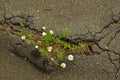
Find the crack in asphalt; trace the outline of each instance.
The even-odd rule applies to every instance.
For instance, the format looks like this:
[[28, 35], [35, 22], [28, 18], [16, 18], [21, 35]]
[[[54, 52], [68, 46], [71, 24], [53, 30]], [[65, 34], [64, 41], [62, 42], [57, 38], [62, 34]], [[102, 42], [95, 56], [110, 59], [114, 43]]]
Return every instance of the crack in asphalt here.
[[[118, 60], [112, 60], [110, 54], [111, 53], [108, 53], [109, 61], [114, 65], [116, 70], [115, 75], [115, 80], [118, 80], [116, 79], [120, 76], [118, 74], [120, 70], [120, 55], [119, 56]], [[113, 62], [116, 61], [119, 63], [118, 66], [119, 64], [118, 68], [117, 65]]]
[[[109, 33], [107, 33], [99, 38], [99, 39], [96, 40], [96, 36], [102, 33], [107, 29], [113, 24], [116, 24], [120, 21], [113, 21], [111, 22], [106, 26], [99, 32], [96, 32], [94, 36], [92, 33], [92, 31], [91, 33], [88, 27], [86, 27], [88, 31], [86, 34], [82, 34], [82, 36], [90, 34], [92, 37], [93, 35], [93, 39], [89, 40], [87, 38], [87, 40], [79, 38], [76, 38], [75, 41], [77, 40], [81, 40], [88, 41], [94, 43], [92, 45], [96, 44], [99, 49], [103, 51], [112, 52], [116, 55], [119, 55], [120, 56], [120, 53], [116, 53], [116, 52], [111, 50], [102, 48], [99, 44], [100, 41], [106, 37]], [[112, 65], [113, 64], [114, 65], [116, 70], [115, 75], [115, 80], [118, 80], [116, 79], [120, 76], [118, 74], [120, 70], [120, 59], [115, 61], [119, 62], [119, 67], [116, 66], [116, 65], [110, 57], [110, 56], [108, 53], [109, 59]], [[118, 29], [115, 33], [113, 37], [112, 36], [110, 40], [109, 40], [107, 45], [109, 45], [111, 42], [116, 36], [120, 31], [120, 29]], [[98, 53], [96, 54], [100, 54], [100, 53], [93, 50], [91, 49], [93, 48], [89, 49], [93, 52]], [[109, 71], [108, 73], [107, 71], [103, 69], [103, 71], [105, 71], [109, 77], [109, 73], [108, 75]], [[91, 45], [90, 47], [92, 47]], [[80, 36], [81, 36], [81, 35], [80, 34]], [[120, 57], [119, 57], [119, 58], [120, 58]]]
[[[13, 29], [16, 27], [14, 26], [20, 26], [20, 22], [12, 22], [11, 20], [15, 18], [20, 18], [24, 20], [23, 22], [25, 26], [25, 28], [29, 28], [29, 29], [38, 33], [42, 32], [34, 28], [30, 27], [30, 26], [34, 24], [32, 19], [31, 21], [30, 18], [34, 17], [30, 15], [29, 12], [27, 14], [19, 15], [21, 16], [15, 15], [13, 15], [10, 11], [9, 14], [12, 16], [10, 17], [5, 16], [9, 13], [7, 12], [6, 8], [3, 8], [4, 12], [3, 15], [4, 21], [2, 22], [0, 22], [1, 24], [5, 24], [3, 23], [10, 25], [10, 28], [15, 31], [17, 30]], [[24, 17], [24, 15], [25, 15], [25, 16]]]
[[118, 29], [115, 33], [113, 37], [111, 37], [111, 38], [107, 44], [109, 46], [111, 42], [116, 36], [116, 35], [120, 33], [120, 29]]
[[119, 76], [120, 68], [120, 55], [119, 58], [119, 65], [118, 63], [119, 67], [118, 66], [117, 71], [115, 77], [116, 75], [116, 80], [120, 75]]

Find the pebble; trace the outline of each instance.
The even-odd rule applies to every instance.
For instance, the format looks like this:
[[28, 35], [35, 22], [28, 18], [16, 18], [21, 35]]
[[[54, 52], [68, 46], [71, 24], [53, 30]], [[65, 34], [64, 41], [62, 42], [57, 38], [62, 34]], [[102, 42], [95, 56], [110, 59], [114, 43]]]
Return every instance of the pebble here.
[[39, 12], [39, 10], [36, 11]]

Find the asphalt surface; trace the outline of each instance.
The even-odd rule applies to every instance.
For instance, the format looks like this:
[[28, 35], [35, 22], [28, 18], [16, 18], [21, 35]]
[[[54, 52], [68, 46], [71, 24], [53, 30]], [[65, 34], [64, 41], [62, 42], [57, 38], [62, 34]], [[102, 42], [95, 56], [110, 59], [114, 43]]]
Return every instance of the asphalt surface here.
[[[28, 46], [25, 48], [22, 46], [16, 46], [15, 43], [17, 42], [21, 42], [19, 38], [17, 36], [13, 35], [6, 35], [6, 33], [8, 29], [2, 30], [0, 30], [0, 80], [120, 80], [120, 22], [119, 24], [120, 18], [120, 0], [59, 0], [23, 0], [1, 0], [0, 3], [0, 23], [4, 23], [8, 22], [12, 24], [16, 30], [19, 30], [18, 24], [19, 22], [23, 22], [27, 24], [26, 30], [32, 30], [33, 32], [37, 32], [41, 31], [41, 27], [45, 26], [49, 29], [51, 29], [56, 33], [54, 34], [59, 35], [62, 29], [67, 28], [69, 31], [69, 35], [65, 38], [67, 38], [74, 42], [78, 42], [82, 40], [87, 42], [91, 42], [94, 43], [90, 46], [92, 51], [96, 54], [95, 55], [89, 56], [83, 55], [85, 56], [77, 55], [75, 57], [74, 64], [70, 63], [68, 63], [69, 65], [66, 69], [53, 71], [53, 72], [49, 74], [45, 74], [37, 69], [34, 65], [29, 62], [29, 61], [33, 61], [33, 63], [39, 64], [39, 60], [38, 62], [33, 58], [29, 55], [29, 51], [33, 48]], [[9, 50], [13, 49], [13, 52]], [[16, 49], [16, 53], [14, 53], [15, 51]], [[25, 59], [27, 58], [28, 60]]]

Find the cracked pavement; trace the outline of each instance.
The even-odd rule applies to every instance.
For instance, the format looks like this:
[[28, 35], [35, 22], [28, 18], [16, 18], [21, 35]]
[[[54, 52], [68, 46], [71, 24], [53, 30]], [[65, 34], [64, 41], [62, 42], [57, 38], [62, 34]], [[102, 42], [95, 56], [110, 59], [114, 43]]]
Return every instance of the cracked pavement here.
[[[33, 57], [30, 54], [33, 49], [33, 47], [29, 45], [23, 44], [20, 39], [20, 38], [14, 35], [8, 35], [7, 32], [10, 31], [9, 28], [1, 29], [0, 30], [0, 80], [40, 80], [38, 79], [45, 80], [120, 80], [120, 0], [83, 0], [59, 0], [61, 1], [55, 0], [23, 0], [1, 0], [0, 3], [0, 24], [6, 23], [10, 25], [10, 30], [11, 29], [15, 31], [19, 31], [19, 29], [20, 29], [18, 24], [21, 22], [25, 23], [26, 27], [26, 31], [31, 31], [34, 33], [40, 33], [41, 31], [41, 27], [45, 26], [46, 27], [50, 29], [54, 30], [56, 35], [60, 35], [59, 34], [63, 28], [68, 28], [69, 32], [70, 32], [68, 36], [66, 38], [75, 43], [80, 41], [93, 42], [90, 46], [91, 51], [95, 54], [91, 56], [83, 55], [75, 55], [75, 59], [73, 63], [68, 63], [69, 66], [64, 70], [58, 69], [49, 74], [45, 74], [38, 70], [39, 69], [34, 66], [34, 64], [39, 66], [37, 67], [41, 67], [39, 58], [37, 60]], [[23, 45], [17, 45], [15, 44], [20, 44], [19, 43]]]

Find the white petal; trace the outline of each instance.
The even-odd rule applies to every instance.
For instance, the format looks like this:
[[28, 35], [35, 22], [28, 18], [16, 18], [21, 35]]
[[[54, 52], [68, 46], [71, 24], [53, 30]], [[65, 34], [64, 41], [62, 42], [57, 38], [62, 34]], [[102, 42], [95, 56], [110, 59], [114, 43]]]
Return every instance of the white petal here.
[[61, 63], [60, 67], [61, 66], [63, 68], [67, 67], [66, 66], [66, 64], [65, 63]]
[[46, 36], [47, 34], [48, 33], [44, 32], [43, 31], [42, 36]]
[[48, 52], [51, 52], [53, 50], [48, 50]]
[[35, 47], [37, 50], [39, 46], [37, 45], [35, 45]]
[[52, 47], [47, 47], [47, 49], [50, 53], [52, 51]]
[[24, 40], [26, 39], [26, 36], [21, 36], [21, 39]]
[[73, 60], [74, 58], [74, 56], [72, 55], [68, 55], [68, 60]]
[[54, 33], [51, 29], [50, 32], [49, 30], [50, 34], [54, 34]]

